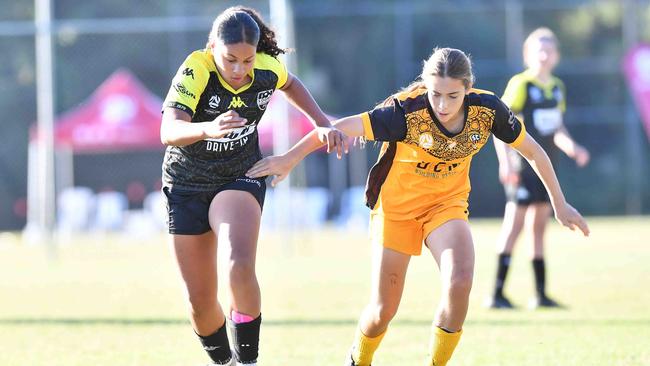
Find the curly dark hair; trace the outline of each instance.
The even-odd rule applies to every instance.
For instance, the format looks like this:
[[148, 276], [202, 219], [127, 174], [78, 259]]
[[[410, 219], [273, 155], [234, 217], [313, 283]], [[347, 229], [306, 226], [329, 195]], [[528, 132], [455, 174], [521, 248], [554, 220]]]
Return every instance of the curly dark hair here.
[[208, 45], [217, 38], [225, 44], [231, 44], [243, 42], [247, 43], [256, 47], [257, 52], [262, 52], [275, 57], [288, 51], [279, 47], [275, 38], [275, 32], [268, 27], [262, 19], [259, 13], [254, 9], [242, 6], [236, 6], [224, 10], [215, 20], [211, 31], [209, 37]]

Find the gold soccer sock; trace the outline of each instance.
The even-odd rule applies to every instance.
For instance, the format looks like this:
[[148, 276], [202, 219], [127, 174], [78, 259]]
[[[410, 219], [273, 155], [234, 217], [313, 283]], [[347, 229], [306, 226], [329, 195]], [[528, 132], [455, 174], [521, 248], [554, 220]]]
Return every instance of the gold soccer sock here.
[[379, 335], [375, 337], [371, 338], [364, 335], [359, 327], [357, 327], [352, 354], [353, 360], [357, 366], [369, 366], [372, 360], [374, 354], [386, 332], [386, 331]]
[[454, 333], [450, 333], [436, 326], [433, 325], [431, 342], [430, 346], [431, 352], [431, 358], [429, 366], [445, 366], [451, 357], [454, 350], [458, 343], [463, 330]]

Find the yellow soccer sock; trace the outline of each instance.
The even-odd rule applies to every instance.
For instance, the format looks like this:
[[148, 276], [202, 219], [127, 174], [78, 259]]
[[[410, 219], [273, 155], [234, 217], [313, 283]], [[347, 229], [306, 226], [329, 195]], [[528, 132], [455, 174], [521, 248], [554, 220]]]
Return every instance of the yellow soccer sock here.
[[379, 335], [375, 337], [370, 338], [363, 334], [360, 328], [358, 327], [355, 335], [354, 344], [352, 352], [352, 356], [353, 360], [357, 366], [369, 366], [372, 360], [374, 354], [386, 332], [386, 331]]
[[431, 358], [429, 366], [445, 366], [451, 357], [453, 352], [457, 345], [463, 330], [453, 333], [449, 333], [442, 329], [436, 326], [434, 326], [432, 330], [432, 335], [430, 347], [431, 351]]

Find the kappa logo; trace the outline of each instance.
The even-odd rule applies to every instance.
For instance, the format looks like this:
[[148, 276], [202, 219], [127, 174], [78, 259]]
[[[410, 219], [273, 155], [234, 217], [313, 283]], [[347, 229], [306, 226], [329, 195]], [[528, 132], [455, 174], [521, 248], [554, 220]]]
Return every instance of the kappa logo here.
[[261, 110], [265, 110], [268, 104], [269, 103], [274, 90], [272, 89], [268, 89], [270, 90], [265, 90], [258, 93], [257, 96], [257, 104], [259, 109]]
[[433, 145], [433, 136], [429, 133], [424, 133], [420, 135], [419, 140], [419, 144], [422, 148], [427, 149], [431, 148]]
[[194, 78], [193, 69], [189, 68], [185, 68], [182, 73], [183, 75], [187, 76], [191, 76], [191, 77], [194, 81]]
[[211, 96], [208, 103], [210, 107], [214, 109], [218, 108], [219, 105], [221, 100], [220, 99], [218, 95], [215, 95]]
[[246, 107], [248, 107], [239, 96], [234, 96], [230, 103], [228, 107], [228, 109]]

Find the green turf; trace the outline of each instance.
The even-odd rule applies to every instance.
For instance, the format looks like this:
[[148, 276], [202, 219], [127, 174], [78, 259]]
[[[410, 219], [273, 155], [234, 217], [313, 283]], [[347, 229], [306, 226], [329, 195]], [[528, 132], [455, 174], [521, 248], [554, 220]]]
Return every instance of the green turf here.
[[[16, 235], [4, 234], [0, 236], [0, 365], [131, 366], [198, 365], [207, 362], [187, 321], [182, 289], [164, 236], [141, 240], [121, 236], [76, 238], [70, 242], [62, 240], [56, 261], [49, 260], [43, 248], [23, 244]], [[488, 311], [480, 306], [492, 286], [495, 261], [493, 246], [498, 230], [498, 221], [473, 220], [472, 227], [477, 253], [476, 275], [465, 333], [450, 365], [609, 365], [632, 366], [650, 365], [650, 218], [591, 218], [592, 238], [586, 239], [552, 224], [548, 239], [549, 292], [569, 307], [563, 310], [527, 311], [526, 304], [533, 292], [527, 242], [519, 243], [506, 290], [519, 309], [512, 311]], [[325, 230], [294, 233], [290, 241], [276, 234], [264, 234], [260, 240], [258, 274], [262, 288], [264, 323], [262, 330], [260, 365], [341, 365], [350, 344], [358, 316], [369, 295], [369, 245], [363, 232]], [[401, 309], [376, 355], [374, 365], [425, 365], [430, 324], [439, 292], [437, 271], [430, 254], [412, 259]]]

